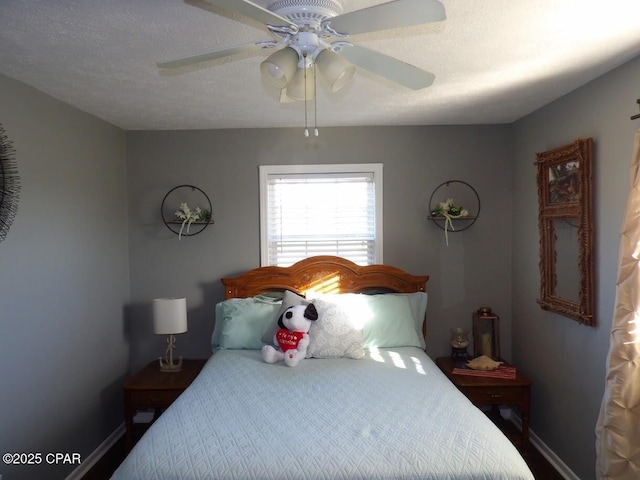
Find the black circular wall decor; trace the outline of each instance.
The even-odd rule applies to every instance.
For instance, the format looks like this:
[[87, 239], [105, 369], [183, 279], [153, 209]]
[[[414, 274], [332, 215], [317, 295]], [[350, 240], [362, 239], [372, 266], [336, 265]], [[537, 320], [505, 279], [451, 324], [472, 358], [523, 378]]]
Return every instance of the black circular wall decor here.
[[447, 224], [444, 217], [431, 214], [438, 203], [434, 198], [438, 199], [435, 193], [439, 192], [441, 199], [447, 198], [453, 195], [447, 191], [447, 187], [455, 185], [460, 186], [472, 192], [472, 195], [468, 195], [469, 199], [474, 198], [476, 205], [475, 210], [471, 210], [473, 213], [465, 217], [453, 217], [452, 220], [464, 222], [464, 224], [450, 231], [459, 232], [468, 229], [476, 222], [480, 214], [481, 205], [480, 198], [476, 190], [467, 182], [460, 180], [449, 180], [438, 185], [432, 193], [429, 200], [429, 214], [428, 218], [432, 220], [440, 229], [447, 230]]
[[[204, 230], [209, 225], [214, 223], [210, 216], [212, 215], [212, 204], [208, 195], [201, 189], [193, 185], [184, 184], [172, 188], [165, 196], [162, 201], [161, 208], [161, 213], [162, 219], [167, 228], [181, 237], [188, 237], [196, 235]], [[181, 203], [185, 201], [197, 206], [203, 205], [205, 211], [209, 212], [209, 217], [207, 220], [192, 222], [189, 226], [195, 225], [195, 231], [183, 231], [185, 222], [176, 218], [173, 212]], [[176, 200], [173, 194], [177, 192], [181, 192]]]
[[2, 125], [0, 123], [0, 241], [5, 239], [10, 228], [17, 213], [20, 188], [20, 184], [15, 156], [15, 150], [12, 143], [8, 138]]

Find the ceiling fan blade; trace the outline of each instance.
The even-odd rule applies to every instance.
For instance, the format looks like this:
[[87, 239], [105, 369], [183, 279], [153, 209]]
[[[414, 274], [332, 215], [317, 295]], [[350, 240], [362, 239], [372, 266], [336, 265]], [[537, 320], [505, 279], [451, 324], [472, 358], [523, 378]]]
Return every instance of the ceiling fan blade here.
[[241, 14], [247, 17], [267, 25], [282, 27], [291, 27], [297, 31], [298, 27], [296, 24], [283, 17], [272, 12], [263, 7], [248, 0], [203, 0], [207, 3], [216, 7], [224, 8], [224, 9]]
[[444, 20], [446, 16], [444, 7], [439, 0], [397, 0], [350, 12], [323, 21], [322, 26], [329, 31], [334, 31], [343, 35], [352, 35], [395, 28], [405, 27]]
[[357, 45], [351, 46], [344, 46], [338, 53], [355, 65], [411, 89], [416, 90], [428, 87], [433, 83], [435, 76], [431, 73], [392, 57]]
[[259, 51], [266, 47], [262, 42], [256, 42], [252, 43], [246, 44], [213, 51], [206, 53], [174, 60], [157, 63], [157, 67], [163, 69], [171, 69], [189, 66], [195, 64], [231, 56], [242, 53], [246, 53], [254, 51]]

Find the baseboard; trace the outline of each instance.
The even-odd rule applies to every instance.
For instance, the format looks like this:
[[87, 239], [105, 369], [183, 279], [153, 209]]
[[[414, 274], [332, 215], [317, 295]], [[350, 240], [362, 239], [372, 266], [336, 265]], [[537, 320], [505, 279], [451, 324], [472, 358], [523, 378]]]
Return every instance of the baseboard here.
[[81, 480], [88, 472], [102, 457], [125, 433], [125, 426], [123, 422], [116, 430], [112, 433], [90, 454], [82, 462], [65, 480]]
[[[565, 480], [581, 480], [532, 430], [529, 430], [529, 439], [531, 443], [541, 454], [558, 472]], [[523, 429], [521, 419], [512, 409], [509, 418], [519, 430]]]

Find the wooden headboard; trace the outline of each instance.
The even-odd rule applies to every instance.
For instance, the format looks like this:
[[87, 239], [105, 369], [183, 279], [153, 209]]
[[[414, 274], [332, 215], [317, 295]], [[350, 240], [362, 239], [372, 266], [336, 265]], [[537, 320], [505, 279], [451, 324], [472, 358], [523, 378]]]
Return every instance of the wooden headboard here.
[[429, 277], [425, 275], [412, 275], [398, 268], [386, 265], [376, 265], [360, 266], [344, 258], [333, 256], [315, 256], [300, 261], [289, 267], [268, 266], [256, 268], [234, 278], [223, 278], [222, 282], [225, 287], [225, 298], [245, 298], [271, 291], [290, 290], [301, 295], [310, 290], [325, 293], [362, 293], [379, 290], [401, 293], [408, 293], [424, 291]]

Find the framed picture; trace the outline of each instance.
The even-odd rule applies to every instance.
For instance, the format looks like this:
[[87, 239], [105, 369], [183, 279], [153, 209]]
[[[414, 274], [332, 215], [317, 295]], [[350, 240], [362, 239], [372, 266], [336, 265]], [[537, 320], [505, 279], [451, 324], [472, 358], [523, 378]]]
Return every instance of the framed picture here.
[[548, 172], [549, 176], [548, 181], [548, 204], [564, 204], [578, 202], [580, 197], [580, 161], [576, 160], [572, 160], [552, 165], [548, 167]]

